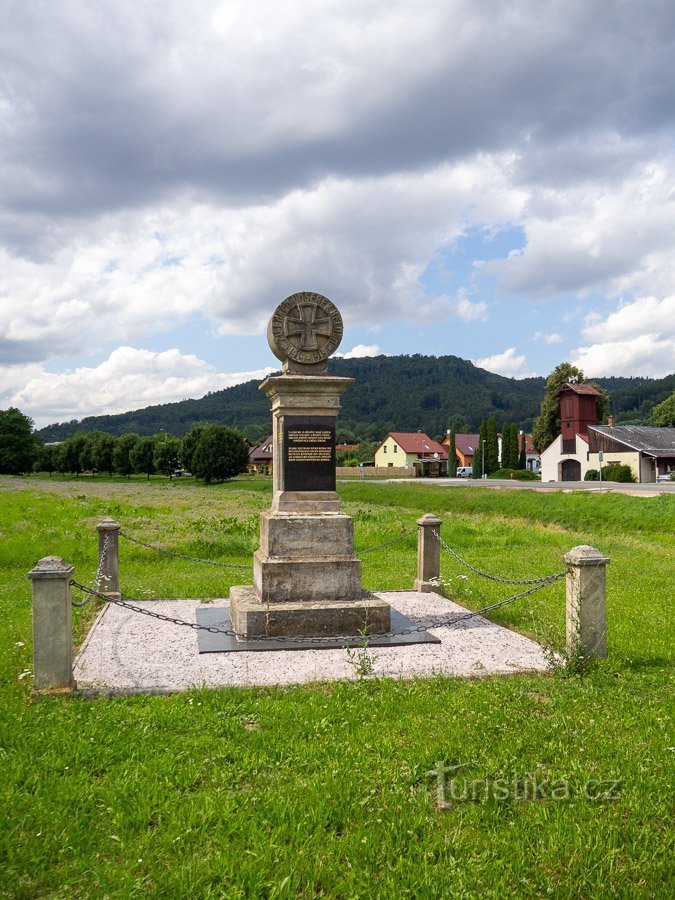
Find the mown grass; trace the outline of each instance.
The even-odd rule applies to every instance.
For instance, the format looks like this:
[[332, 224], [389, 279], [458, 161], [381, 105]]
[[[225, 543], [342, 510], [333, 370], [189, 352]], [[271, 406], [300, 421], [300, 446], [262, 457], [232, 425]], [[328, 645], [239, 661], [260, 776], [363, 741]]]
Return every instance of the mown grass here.
[[[557, 494], [389, 484], [341, 484], [345, 510], [355, 517], [357, 550], [404, 534], [424, 511], [440, 515], [447, 544], [477, 567], [508, 577], [531, 577], [561, 570], [563, 553], [579, 543], [591, 543], [612, 558], [608, 573], [608, 659], [583, 677], [531, 676], [472, 680], [360, 681], [293, 688], [201, 690], [165, 697], [31, 699], [30, 568], [45, 554], [59, 554], [76, 566], [78, 579], [90, 582], [96, 570], [96, 521], [111, 513], [129, 534], [187, 554], [247, 563], [257, 543], [258, 513], [269, 505], [270, 483], [245, 478], [220, 486], [94, 480], [0, 479], [0, 692], [0, 896], [12, 897], [169, 896], [227, 897], [667, 896], [672, 894], [672, 780], [675, 739], [671, 728], [675, 497], [643, 498], [609, 494]], [[121, 584], [126, 596], [222, 596], [247, 573], [174, 560], [122, 541]], [[438, 760], [459, 766], [465, 779], [562, 779], [569, 785], [569, 799], [476, 799], [437, 809], [433, 770]], [[564, 633], [564, 588], [561, 583], [498, 611], [503, 622], [560, 647]], [[374, 589], [407, 589], [414, 579], [416, 540], [414, 536], [363, 557], [364, 583]], [[509, 589], [478, 578], [443, 553], [443, 575], [452, 593], [473, 609], [509, 595]], [[589, 779], [618, 781], [619, 797], [599, 803], [583, 795]], [[84, 636], [94, 609], [75, 612], [76, 634]]]

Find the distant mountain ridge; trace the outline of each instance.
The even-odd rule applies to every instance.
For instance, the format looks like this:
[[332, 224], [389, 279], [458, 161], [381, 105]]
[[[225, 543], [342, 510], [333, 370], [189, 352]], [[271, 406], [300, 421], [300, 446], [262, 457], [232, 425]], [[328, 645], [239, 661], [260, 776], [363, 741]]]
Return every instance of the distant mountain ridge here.
[[[529, 432], [539, 411], [545, 388], [545, 377], [514, 379], [491, 373], [455, 356], [404, 355], [330, 360], [330, 374], [353, 377], [357, 381], [344, 393], [338, 426], [368, 440], [378, 440], [389, 431], [423, 431], [431, 436], [443, 434], [454, 423], [458, 430], [476, 432], [482, 420], [494, 415], [500, 428], [504, 421], [516, 423]], [[207, 394], [201, 398], [151, 406], [115, 415], [102, 415], [47, 426], [38, 432], [46, 442], [62, 440], [79, 430], [90, 431], [97, 430], [118, 435], [130, 432], [147, 435], [163, 431], [182, 437], [196, 422], [218, 422], [245, 430], [253, 426], [272, 431], [269, 401], [258, 389], [260, 382], [256, 380]], [[609, 394], [611, 411], [619, 423], [647, 424], [653, 406], [665, 399], [675, 390], [675, 373], [660, 379], [636, 378], [591, 378]]]

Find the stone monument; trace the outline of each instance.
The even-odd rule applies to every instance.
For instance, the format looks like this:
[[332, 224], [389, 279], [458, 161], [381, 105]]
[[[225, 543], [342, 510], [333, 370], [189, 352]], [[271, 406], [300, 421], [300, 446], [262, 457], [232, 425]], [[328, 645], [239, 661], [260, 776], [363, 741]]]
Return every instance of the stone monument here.
[[331, 636], [355, 635], [364, 631], [382, 632], [390, 629], [390, 605], [362, 589], [360, 560], [354, 555], [352, 518], [342, 513], [340, 500], [336, 490], [335, 460], [335, 433], [341, 395], [355, 379], [327, 375], [327, 361], [342, 340], [343, 326], [339, 311], [329, 299], [317, 293], [303, 292], [291, 295], [278, 306], [269, 323], [268, 340], [273, 353], [283, 362], [282, 375], [267, 377], [260, 387], [271, 400], [273, 423], [273, 499], [271, 508], [261, 514], [259, 548], [254, 555], [254, 583], [252, 587], [233, 587], [230, 592], [232, 627], [243, 640], [263, 636]]

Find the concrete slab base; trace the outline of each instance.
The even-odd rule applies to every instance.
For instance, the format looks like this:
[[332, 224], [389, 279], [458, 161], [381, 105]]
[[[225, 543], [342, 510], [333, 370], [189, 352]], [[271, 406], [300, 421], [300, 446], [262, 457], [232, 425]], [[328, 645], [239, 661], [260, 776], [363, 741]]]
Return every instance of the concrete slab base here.
[[[100, 615], [75, 660], [73, 673], [78, 690], [89, 693], [122, 693], [183, 691], [198, 687], [284, 685], [359, 678], [352, 660], [345, 649], [312, 650], [290, 654], [285, 651], [199, 654], [197, 632], [190, 628], [159, 620], [110, 604]], [[548, 663], [540, 646], [532, 640], [480, 617], [462, 619], [467, 610], [436, 594], [406, 591], [375, 594], [419, 626], [443, 620], [458, 620], [456, 625], [429, 629], [442, 643], [368, 649], [375, 677], [409, 678], [442, 675], [468, 677], [548, 670]], [[198, 608], [229, 608], [225, 599], [204, 603], [192, 600], [135, 601], [136, 605], [195, 623]]]
[[217, 653], [290, 650], [295, 651], [328, 649], [363, 648], [400, 646], [424, 643], [441, 643], [441, 639], [424, 630], [420, 632], [409, 618], [394, 610], [387, 605], [390, 634], [374, 633], [368, 635], [358, 634], [335, 637], [317, 636], [313, 638], [305, 635], [290, 639], [286, 636], [240, 639], [224, 632], [233, 631], [231, 611], [226, 608], [201, 608], [196, 610], [196, 620], [201, 626], [217, 628], [218, 632], [203, 630], [198, 631], [198, 645], [200, 653]]
[[358, 599], [346, 601], [323, 600], [296, 602], [292, 600], [285, 602], [261, 603], [255, 588], [248, 586], [235, 586], [230, 589], [230, 600], [233, 628], [236, 632], [249, 638], [271, 636], [334, 636], [354, 634], [366, 629], [377, 633], [390, 630], [390, 608], [388, 603], [362, 590]]

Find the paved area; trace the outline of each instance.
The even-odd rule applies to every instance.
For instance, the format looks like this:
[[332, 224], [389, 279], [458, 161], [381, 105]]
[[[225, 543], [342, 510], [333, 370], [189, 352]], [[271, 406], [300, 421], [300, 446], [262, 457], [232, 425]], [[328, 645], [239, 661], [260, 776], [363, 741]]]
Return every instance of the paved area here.
[[[420, 479], [416, 478], [361, 478], [374, 483], [412, 483], [445, 487], [479, 487], [497, 490], [503, 489], [530, 490], [541, 492], [556, 492], [569, 493], [579, 491], [598, 493], [619, 493], [642, 497], [657, 497], [663, 494], [675, 494], [675, 482], [655, 483], [640, 483], [626, 484], [615, 482], [556, 482], [524, 481], [501, 479], [433, 478]], [[353, 478], [339, 478], [338, 482], [350, 482]]]
[[[346, 649], [332, 649], [198, 654], [198, 633], [190, 628], [162, 621], [113, 605], [107, 605], [96, 621], [74, 665], [74, 674], [79, 690], [110, 692], [179, 691], [201, 686], [212, 687], [231, 685], [286, 685], [320, 681], [357, 679], [358, 652], [365, 652], [373, 662], [373, 675], [406, 678], [439, 674], [468, 677], [546, 670], [547, 663], [540, 646], [529, 639], [480, 617], [463, 620], [456, 625], [429, 629], [442, 640], [440, 644], [370, 648], [365, 651], [352, 651], [351, 659]], [[418, 625], [465, 615], [466, 609], [436, 594], [402, 591], [377, 594]], [[206, 605], [194, 600], [141, 601], [136, 605], [195, 623], [197, 609]], [[211, 608], [228, 606], [227, 600], [215, 600], [208, 604]]]

